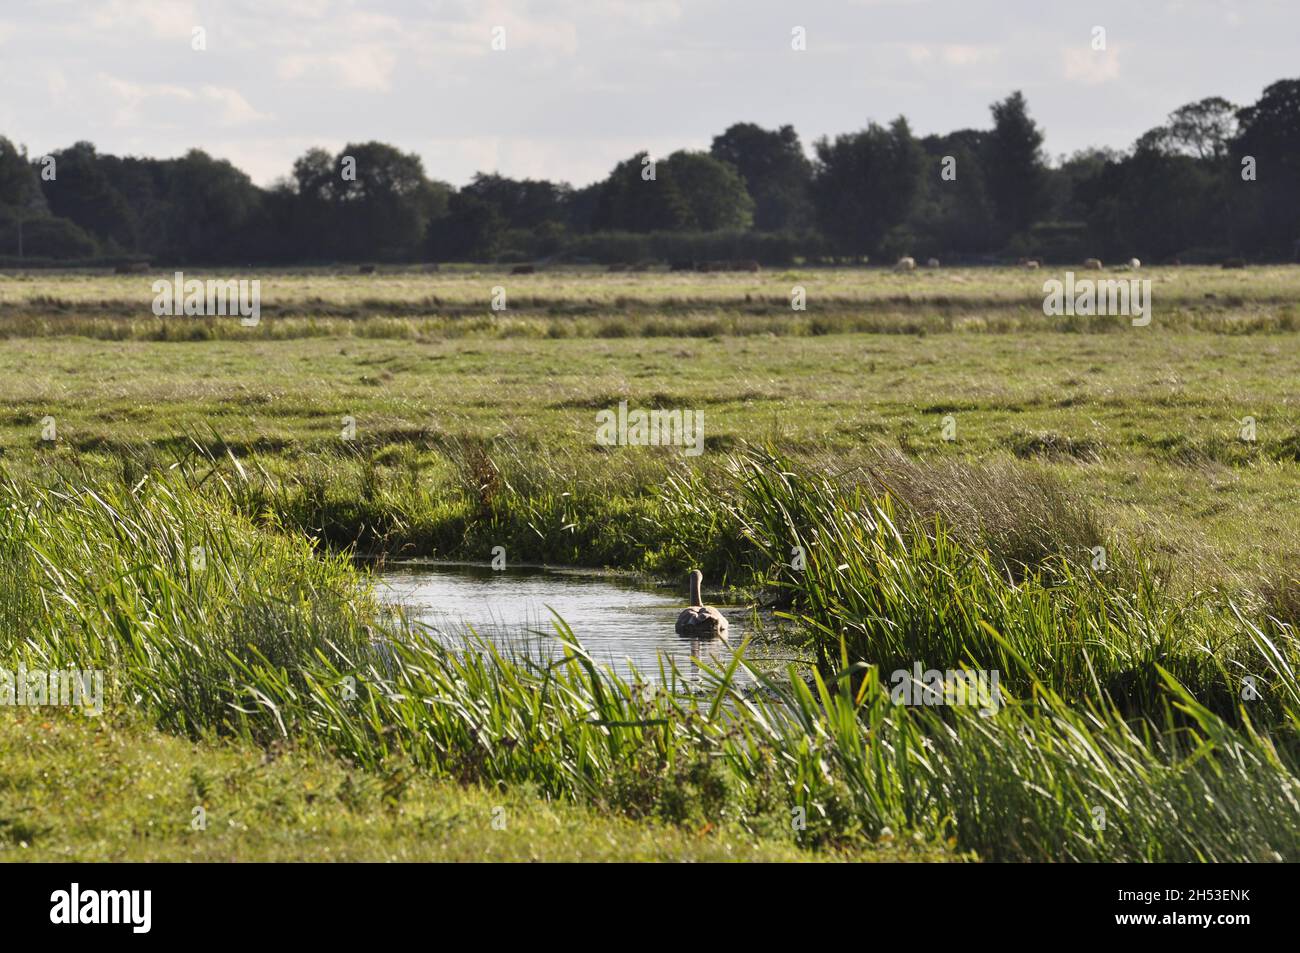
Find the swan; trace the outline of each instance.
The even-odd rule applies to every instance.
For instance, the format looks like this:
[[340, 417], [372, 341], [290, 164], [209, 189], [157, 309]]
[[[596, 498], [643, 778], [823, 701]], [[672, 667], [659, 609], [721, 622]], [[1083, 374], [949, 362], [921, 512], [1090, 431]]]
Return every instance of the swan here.
[[719, 637], [725, 639], [728, 626], [726, 618], [715, 608], [702, 605], [701, 590], [703, 576], [701, 571], [693, 570], [689, 576], [691, 606], [685, 609], [679, 614], [676, 624], [677, 635], [698, 638], [708, 638]]

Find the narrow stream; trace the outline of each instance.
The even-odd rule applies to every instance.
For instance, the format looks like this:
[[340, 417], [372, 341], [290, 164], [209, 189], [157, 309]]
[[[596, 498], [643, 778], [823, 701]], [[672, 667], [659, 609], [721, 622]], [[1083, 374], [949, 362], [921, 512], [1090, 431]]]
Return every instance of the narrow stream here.
[[[503, 651], [545, 660], [559, 653], [552, 611], [560, 615], [594, 659], [627, 676], [634, 668], [647, 678], [659, 679], [660, 657], [672, 660], [689, 686], [701, 683], [697, 659], [719, 667], [731, 660], [731, 646], [738, 646], [745, 636], [747, 611], [719, 604], [729, 621], [728, 642], [677, 637], [674, 628], [677, 615], [687, 604], [684, 579], [680, 595], [590, 571], [532, 568], [517, 568], [495, 571], [486, 566], [457, 564], [414, 564], [388, 568], [376, 575], [380, 598], [402, 609], [408, 619], [426, 626], [436, 637], [450, 645], [462, 645], [467, 628], [501, 647]], [[737, 673], [739, 684], [753, 683], [749, 676]]]

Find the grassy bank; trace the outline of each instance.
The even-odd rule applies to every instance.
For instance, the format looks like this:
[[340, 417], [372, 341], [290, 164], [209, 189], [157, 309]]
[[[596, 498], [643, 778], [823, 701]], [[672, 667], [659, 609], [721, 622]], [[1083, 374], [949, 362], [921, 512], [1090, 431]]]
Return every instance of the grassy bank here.
[[[485, 559], [492, 545], [505, 545], [520, 558], [655, 568], [671, 564], [627, 540], [655, 535], [640, 521], [661, 519], [651, 497], [670, 475], [697, 472], [710, 481], [724, 452], [743, 443], [772, 443], [796, 459], [840, 469], [874, 465], [881, 445], [901, 453], [908, 468], [1000, 472], [1004, 487], [1050, 477], [1089, 504], [1102, 530], [1164, 559], [1195, 588], [1223, 584], [1253, 587], [1300, 557], [1300, 522], [1294, 518], [1300, 334], [1231, 337], [1193, 332], [1142, 334], [1057, 335], [837, 336], [783, 343], [749, 340], [399, 342], [345, 339], [178, 343], [109, 343], [66, 336], [8, 343], [0, 358], [0, 448], [12, 473], [42, 481], [54, 473], [139, 474], [142, 468], [171, 465], [197, 439], [218, 457], [232, 451], [252, 474], [268, 473], [265, 495], [284, 520], [330, 540], [414, 555]], [[595, 445], [595, 414], [625, 399], [633, 406], [699, 409], [705, 414], [706, 453], [691, 461], [672, 448], [601, 448]], [[1256, 441], [1241, 441], [1242, 419], [1256, 420]], [[340, 440], [345, 415], [357, 422], [354, 442]], [[56, 420], [57, 440], [40, 441], [45, 417]], [[941, 440], [944, 417], [953, 417], [955, 440]]]
[[0, 789], [0, 861], [249, 862], [318, 860], [381, 862], [466, 861], [791, 861], [821, 859], [942, 860], [944, 853], [880, 844], [851, 855], [811, 854], [794, 845], [711, 828], [693, 830], [641, 822], [569, 804], [543, 801], [526, 791], [496, 791], [400, 774], [376, 775], [331, 759], [283, 748], [273, 751], [230, 743], [195, 743], [113, 717], [97, 720], [66, 713], [6, 713], [0, 719], [0, 754], [6, 774]]
[[[36, 668], [100, 668], [112, 674], [111, 696], [163, 728], [197, 737], [215, 733], [249, 745], [284, 745], [344, 760], [381, 777], [407, 769], [431, 778], [523, 789], [615, 814], [696, 829], [706, 824], [821, 849], [858, 849], [898, 835], [991, 859], [1262, 860], [1300, 857], [1296, 736], [1298, 703], [1295, 629], [1281, 624], [1262, 630], [1242, 621], [1237, 661], [1259, 677], [1266, 704], [1215, 714], [1218, 700], [1176, 680], [1178, 653], [1149, 652], [1158, 682], [1119, 699], [1101, 679], [1080, 680], [1069, 673], [1119, 658], [1116, 643], [1094, 656], [1086, 628], [1055, 642], [1047, 668], [1016, 657], [1040, 631], [1017, 611], [1058, 597], [1034, 579], [1016, 585], [991, 576], [975, 589], [953, 576], [974, 554], [960, 549], [928, 550], [920, 537], [904, 537], [887, 556], [897, 575], [876, 585], [920, 607], [932, 600], [924, 580], [946, 573], [983, 642], [948, 627], [900, 624], [915, 640], [901, 650], [928, 664], [951, 651], [976, 668], [1004, 665], [1011, 676], [992, 718], [969, 708], [894, 705], [876, 662], [892, 659], [869, 603], [800, 601], [803, 617], [844, 647], [807, 681], [799, 671], [755, 694], [740, 691], [728, 672], [713, 672], [711, 690], [695, 697], [676, 693], [672, 673], [657, 673], [656, 683], [622, 680], [592, 664], [569, 629], [556, 622], [567, 647], [564, 662], [543, 667], [481, 651], [455, 654], [416, 632], [395, 631], [361, 589], [349, 563], [315, 555], [302, 539], [266, 532], [178, 477], [137, 487], [45, 492], [9, 487], [0, 538], [7, 655]], [[1115, 634], [1145, 645], [1146, 633], [1123, 628], [1160, 614], [1143, 604], [1115, 620]], [[851, 554], [848, 580], [880, 571], [882, 554], [870, 548]], [[871, 515], [835, 503], [847, 540], [873, 526]], [[1118, 610], [1124, 589], [1116, 588], [1100, 614]], [[1003, 634], [993, 628], [1009, 619], [1029, 628]], [[750, 475], [777, 480], [781, 472], [765, 464]]]
[[[1300, 570], [1297, 269], [1152, 269], [1159, 307], [1149, 329], [1114, 320], [1046, 321], [1040, 311], [1042, 274], [986, 270], [901, 274], [839, 270], [729, 275], [482, 272], [270, 275], [263, 295], [277, 298], [262, 326], [148, 315], [150, 276], [2, 276], [0, 303], [0, 659], [7, 666], [104, 670], [110, 709], [103, 722], [0, 710], [0, 745], [21, 769], [0, 791], [0, 841], [7, 856], [398, 857], [784, 856], [1116, 860], [1299, 859]], [[699, 565], [713, 584], [740, 586], [790, 619], [803, 666], [754, 673], [763, 689], [742, 692], [732, 672], [713, 672], [704, 692], [674, 692], [673, 672], [622, 680], [590, 663], [576, 631], [555, 620], [567, 654], [549, 668], [490, 650], [454, 654], [386, 614], [348, 553], [486, 560], [496, 545], [515, 562], [610, 566], [671, 578]], [[625, 400], [633, 407], [704, 411], [705, 451], [597, 446], [594, 415]], [[998, 705], [895, 705], [892, 672], [915, 666], [999, 671]], [[211, 813], [248, 822], [201, 840], [172, 827], [134, 853], [126, 832], [188, 821], [195, 787], [221, 792]], [[443, 821], [504, 797], [520, 811], [519, 839], [449, 833]], [[72, 785], [121, 792], [121, 810], [77, 802]], [[511, 312], [485, 315], [480, 299], [497, 283], [509, 288]], [[102, 776], [56, 765], [115, 751]], [[809, 312], [788, 311], [789, 282], [808, 282]], [[177, 768], [164, 779], [142, 768], [152, 755]], [[380, 832], [372, 854], [354, 843], [361, 827]]]

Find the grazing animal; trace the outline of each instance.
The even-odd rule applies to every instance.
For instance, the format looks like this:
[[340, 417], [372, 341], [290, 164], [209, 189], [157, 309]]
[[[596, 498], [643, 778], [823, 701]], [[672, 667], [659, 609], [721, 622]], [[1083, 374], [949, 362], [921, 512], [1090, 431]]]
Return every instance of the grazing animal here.
[[1134, 257], [1129, 260], [1128, 264], [1130, 268], [1136, 270], [1141, 268], [1141, 263], [1138, 258]]
[[1028, 259], [1023, 262], [1025, 268], [1032, 270], [1040, 269], [1040, 263], [1038, 260]]
[[149, 266], [147, 262], [133, 262], [116, 266], [115, 271], [116, 274], [134, 274], [145, 273], [149, 270]]
[[926, 263], [926, 267], [931, 268], [940, 268], [940, 262], [937, 258], [933, 258], [933, 257], [928, 259]]
[[1096, 258], [1087, 258], [1083, 264], [1083, 267], [1087, 270], [1094, 270], [1101, 271], [1103, 268], [1102, 262]]
[[512, 267], [510, 274], [515, 275], [523, 275], [534, 274], [537, 268], [533, 265], [520, 264]]
[[1224, 261], [1222, 265], [1223, 269], [1243, 269], [1247, 266], [1245, 260], [1241, 258], [1229, 258]]
[[675, 627], [678, 635], [695, 638], [726, 638], [728, 624], [726, 618], [715, 608], [702, 605], [701, 594], [702, 572], [694, 569], [689, 576], [691, 605], [679, 614]]
[[894, 267], [894, 271], [899, 272], [910, 272], [915, 270], [916, 266], [915, 259], [909, 256], [906, 256], [899, 259]]
[[361, 265], [358, 269], [359, 273], [365, 275], [375, 274], [376, 268], [374, 265]]

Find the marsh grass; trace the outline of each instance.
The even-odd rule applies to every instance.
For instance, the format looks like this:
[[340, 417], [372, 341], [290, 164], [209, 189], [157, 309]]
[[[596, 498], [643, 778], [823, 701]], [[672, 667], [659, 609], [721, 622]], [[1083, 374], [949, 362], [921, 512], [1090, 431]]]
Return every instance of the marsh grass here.
[[[798, 268], [751, 274], [610, 273], [589, 268], [563, 267], [520, 278], [501, 268], [464, 267], [430, 273], [406, 267], [367, 277], [318, 269], [257, 269], [250, 276], [262, 281], [263, 319], [253, 334], [236, 321], [208, 318], [160, 319], [152, 316], [153, 281], [172, 274], [121, 276], [89, 271], [0, 272], [0, 338], [34, 338], [71, 335], [114, 341], [284, 340], [330, 336], [398, 340], [762, 336], [805, 337], [836, 333], [920, 334], [997, 333], [1049, 330], [1060, 333], [1121, 333], [1129, 320], [1105, 316], [1044, 317], [1042, 275], [1007, 268], [962, 268], [905, 276], [877, 268]], [[1234, 275], [1215, 268], [1149, 268], [1141, 276], [1153, 280], [1160, 331], [1200, 330], [1227, 335], [1290, 333], [1299, 328], [1294, 301], [1297, 269], [1279, 265]], [[509, 290], [509, 311], [490, 311], [491, 289], [500, 284]], [[791, 311], [791, 288], [796, 285], [807, 288], [808, 311]]]
[[[456, 782], [517, 787], [619, 813], [695, 828], [720, 824], [813, 847], [877, 843], [904, 837], [993, 859], [1258, 860], [1299, 858], [1300, 804], [1294, 755], [1300, 698], [1295, 679], [1296, 632], [1237, 617], [1239, 647], [1230, 655], [1189, 649], [1157, 595], [1076, 592], [1078, 580], [1009, 584], [987, 559], [941, 534], [907, 541], [893, 522], [889, 501], [870, 502], [753, 457], [737, 461], [750, 502], [770, 510], [764, 522], [745, 525], [760, 553], [802, 538], [811, 556], [798, 611], [822, 643], [820, 670], [777, 678], [750, 667], [759, 691], [739, 686], [745, 647], [723, 668], [706, 669], [704, 692], [681, 693], [672, 667], [623, 679], [595, 663], [563, 620], [554, 620], [561, 653], [546, 662], [504, 657], [489, 642], [454, 650], [386, 615], [349, 561], [262, 525], [230, 505], [254, 475], [180, 468], [124, 486], [0, 486], [0, 617], [17, 622], [3, 634], [4, 657], [44, 666], [104, 667], [110, 674], [109, 705], [128, 706], [162, 728], [196, 737], [227, 736], [260, 746], [287, 744], [345, 759], [368, 773], [391, 778], [406, 770]], [[1013, 671], [999, 713], [984, 719], [972, 708], [929, 709], [892, 705], [878, 666], [893, 655], [938, 663], [944, 654]], [[1216, 653], [1221, 665], [1259, 673], [1270, 703], [1225, 719], [1197, 693], [1211, 689]], [[1121, 706], [1114, 677], [1148, 666], [1152, 673]], [[1110, 819], [1104, 831], [1093, 827], [1096, 806]], [[206, 553], [202, 569], [191, 561], [195, 545]]]
[[[1132, 715], [1147, 715], [1163, 705], [1166, 671], [1204, 704], [1229, 717], [1237, 709], [1241, 677], [1251, 671], [1244, 659], [1254, 654], [1238, 617], [1210, 592], [1187, 599], [1174, 599], [1139, 552], [1114, 549], [1110, 559], [1124, 571], [1096, 571], [1063, 555], [1039, 557], [1014, 574], [988, 550], [962, 543], [939, 516], [928, 526], [914, 518], [902, 519], [892, 498], [875, 496], [863, 484], [800, 471], [767, 451], [736, 458], [736, 483], [743, 488], [738, 512], [746, 536], [767, 560], [771, 584], [785, 591], [825, 674], [833, 670], [842, 644], [850, 659], [876, 665], [885, 673], [913, 667], [997, 669], [1014, 691], [1025, 695], [1040, 683], [1068, 698], [1095, 698]], [[1294, 646], [1294, 630], [1268, 617], [1260, 622], [1279, 644]], [[1279, 709], [1266, 703], [1259, 708], [1278, 718]], [[800, 552], [803, 565], [795, 568], [789, 554]]]

